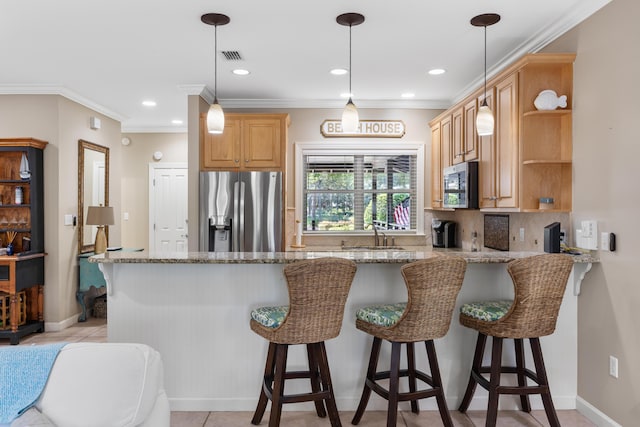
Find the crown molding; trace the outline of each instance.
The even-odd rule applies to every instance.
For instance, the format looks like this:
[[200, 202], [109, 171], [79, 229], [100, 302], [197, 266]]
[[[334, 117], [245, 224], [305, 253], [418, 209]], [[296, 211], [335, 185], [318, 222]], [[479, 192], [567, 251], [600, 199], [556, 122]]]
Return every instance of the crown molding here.
[[[565, 14], [541, 29], [524, 43], [517, 47], [492, 66], [487, 71], [487, 79], [491, 79], [498, 74], [509, 65], [519, 59], [525, 54], [538, 52], [550, 43], [580, 23], [613, 0], [581, 0], [570, 13]], [[484, 81], [484, 73], [458, 92], [455, 97], [451, 105], [461, 101], [472, 92], [480, 87]]]
[[128, 117], [107, 108], [83, 96], [78, 93], [63, 86], [55, 85], [45, 85], [35, 84], [33, 85], [0, 85], [0, 94], [5, 95], [57, 95], [62, 96], [70, 100], [119, 122], [122, 122], [128, 119]]

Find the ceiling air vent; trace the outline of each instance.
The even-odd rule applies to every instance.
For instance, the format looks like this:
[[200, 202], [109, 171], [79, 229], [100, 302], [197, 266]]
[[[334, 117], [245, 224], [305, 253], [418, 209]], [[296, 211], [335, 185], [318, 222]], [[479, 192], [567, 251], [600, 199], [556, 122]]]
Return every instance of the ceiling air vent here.
[[237, 51], [222, 51], [222, 53], [226, 60], [233, 61], [237, 61], [242, 60], [242, 58], [239, 52]]

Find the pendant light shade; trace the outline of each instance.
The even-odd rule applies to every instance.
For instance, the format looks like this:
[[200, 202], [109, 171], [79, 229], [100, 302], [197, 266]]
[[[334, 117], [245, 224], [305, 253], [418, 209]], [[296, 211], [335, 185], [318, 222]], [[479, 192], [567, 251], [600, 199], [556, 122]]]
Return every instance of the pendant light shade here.
[[359, 115], [356, 107], [351, 98], [350, 98], [343, 111], [342, 116], [342, 131], [346, 133], [354, 133], [358, 131], [359, 123]]
[[480, 136], [485, 136], [492, 135], [494, 131], [494, 118], [493, 114], [491, 110], [486, 103], [486, 99], [479, 109], [476, 118], [476, 124], [477, 134]]
[[363, 15], [356, 13], [346, 13], [338, 16], [336, 20], [340, 25], [349, 26], [349, 91], [350, 97], [343, 111], [341, 124], [343, 133], [357, 133], [359, 126], [359, 115], [356, 107], [352, 100], [351, 89], [352, 70], [351, 39], [351, 30], [352, 26], [361, 24], [365, 19]]
[[492, 112], [487, 103], [487, 92], [486, 88], [487, 74], [487, 62], [486, 58], [487, 50], [486, 27], [497, 23], [500, 19], [500, 15], [496, 14], [490, 13], [476, 16], [470, 20], [471, 25], [478, 27], [484, 27], [484, 99], [477, 113], [476, 120], [476, 128], [478, 136], [486, 136], [493, 135], [494, 131], [494, 117]]
[[216, 99], [214, 99], [214, 103], [210, 105], [207, 115], [207, 128], [209, 133], [214, 134], [219, 134], [223, 133], [224, 129], [225, 120], [224, 115], [222, 108]]
[[201, 21], [206, 24], [215, 26], [214, 39], [214, 102], [210, 106], [207, 115], [207, 128], [209, 133], [214, 134], [221, 134], [224, 130], [224, 113], [217, 99], [217, 27], [220, 25], [225, 25], [230, 22], [230, 18], [223, 14], [213, 13], [209, 13], [201, 16]]

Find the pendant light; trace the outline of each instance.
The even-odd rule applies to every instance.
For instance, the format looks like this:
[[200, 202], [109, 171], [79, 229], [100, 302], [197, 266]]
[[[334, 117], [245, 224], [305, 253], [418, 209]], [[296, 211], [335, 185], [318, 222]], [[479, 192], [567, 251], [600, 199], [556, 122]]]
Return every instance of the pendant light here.
[[478, 110], [476, 118], [476, 128], [479, 136], [484, 136], [493, 135], [494, 129], [494, 117], [492, 112], [487, 103], [487, 82], [487, 49], [486, 28], [498, 22], [501, 17], [497, 14], [490, 13], [476, 16], [470, 20], [471, 25], [478, 27], [484, 27], [484, 98], [482, 103]]
[[230, 18], [224, 14], [212, 13], [201, 15], [201, 21], [206, 24], [215, 26], [214, 39], [214, 99], [213, 104], [210, 105], [207, 115], [207, 124], [208, 132], [212, 134], [219, 134], [223, 133], [224, 127], [224, 114], [222, 108], [218, 102], [217, 95], [217, 58], [218, 54], [217, 49], [217, 27], [220, 25], [225, 25], [230, 22]]
[[349, 26], [349, 99], [343, 111], [341, 124], [343, 133], [354, 133], [358, 131], [359, 123], [359, 117], [357, 109], [352, 100], [351, 84], [352, 80], [352, 75], [351, 32], [352, 26], [362, 24], [365, 19], [363, 15], [358, 13], [347, 13], [339, 15], [336, 19], [337, 23], [344, 26]]

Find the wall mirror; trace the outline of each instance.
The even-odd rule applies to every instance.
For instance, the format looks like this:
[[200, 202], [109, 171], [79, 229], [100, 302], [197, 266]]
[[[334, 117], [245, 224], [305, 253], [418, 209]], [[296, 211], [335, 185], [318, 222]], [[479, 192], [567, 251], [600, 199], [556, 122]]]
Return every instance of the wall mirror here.
[[[108, 206], [109, 200], [109, 148], [83, 140], [78, 140], [78, 147], [78, 248], [80, 253], [89, 252], [94, 251], [94, 244], [97, 231], [97, 226], [93, 226], [85, 225], [87, 214], [87, 210], [89, 206]], [[105, 227], [107, 235], [108, 239], [108, 227]]]

